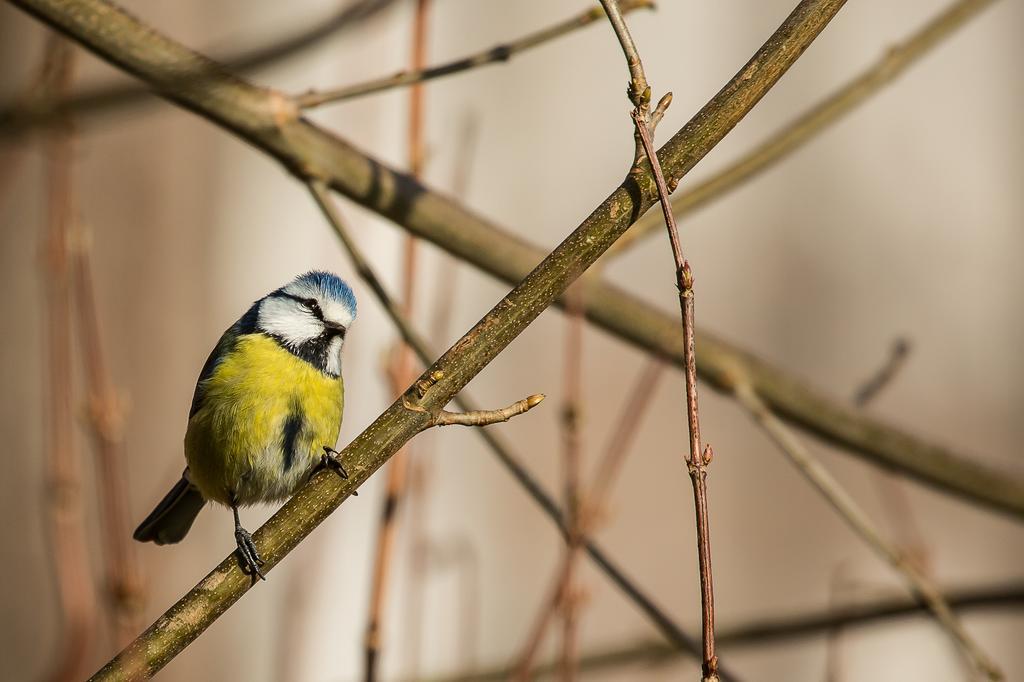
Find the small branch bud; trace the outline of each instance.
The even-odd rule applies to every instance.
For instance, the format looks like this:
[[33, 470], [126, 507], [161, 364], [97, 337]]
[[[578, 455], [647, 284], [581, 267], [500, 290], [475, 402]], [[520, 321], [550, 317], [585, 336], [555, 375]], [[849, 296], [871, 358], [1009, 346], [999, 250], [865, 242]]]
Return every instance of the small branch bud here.
[[692, 270], [688, 261], [689, 260], [683, 262], [682, 271], [682, 279], [685, 292], [686, 291], [692, 290], [694, 281]]

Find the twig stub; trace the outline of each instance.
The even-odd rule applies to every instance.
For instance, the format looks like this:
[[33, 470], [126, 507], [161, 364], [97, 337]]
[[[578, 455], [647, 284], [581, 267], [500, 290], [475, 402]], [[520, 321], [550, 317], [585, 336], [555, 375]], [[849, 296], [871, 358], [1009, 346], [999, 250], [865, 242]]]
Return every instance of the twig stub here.
[[503, 408], [492, 410], [477, 410], [458, 412], [443, 410], [439, 411], [428, 426], [445, 426], [452, 425], [475, 426], [484, 426], [508, 421], [512, 418], [528, 411], [544, 400], [545, 394], [535, 394]]

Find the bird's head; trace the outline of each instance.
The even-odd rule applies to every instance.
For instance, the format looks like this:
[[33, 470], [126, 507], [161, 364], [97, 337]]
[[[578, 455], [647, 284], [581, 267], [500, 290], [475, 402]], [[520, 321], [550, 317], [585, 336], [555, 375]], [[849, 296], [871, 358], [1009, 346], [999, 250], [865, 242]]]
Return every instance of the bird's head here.
[[321, 271], [312, 271], [298, 277], [288, 284], [264, 297], [257, 305], [256, 328], [279, 341], [286, 349], [311, 362], [323, 371], [336, 376], [340, 374], [340, 354], [348, 328], [356, 317], [356, 299], [349, 285], [336, 275]]

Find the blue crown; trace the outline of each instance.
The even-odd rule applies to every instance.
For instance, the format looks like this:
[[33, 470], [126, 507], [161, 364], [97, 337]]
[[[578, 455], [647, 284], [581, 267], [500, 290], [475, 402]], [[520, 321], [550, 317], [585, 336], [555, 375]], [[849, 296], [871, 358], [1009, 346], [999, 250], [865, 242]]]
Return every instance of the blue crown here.
[[356, 314], [357, 305], [355, 296], [350, 286], [338, 276], [330, 272], [313, 270], [297, 277], [295, 282], [314, 287], [326, 298], [334, 299], [341, 302], [351, 309], [353, 318]]

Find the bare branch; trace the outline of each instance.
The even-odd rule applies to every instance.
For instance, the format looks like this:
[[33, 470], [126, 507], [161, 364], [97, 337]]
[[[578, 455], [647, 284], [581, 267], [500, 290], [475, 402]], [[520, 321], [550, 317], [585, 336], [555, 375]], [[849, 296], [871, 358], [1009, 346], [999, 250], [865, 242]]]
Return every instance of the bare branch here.
[[[69, 248], [75, 216], [73, 181], [74, 131], [71, 119], [63, 119], [46, 139], [48, 227], [42, 234], [43, 280], [46, 286], [45, 336], [47, 343], [48, 361], [45, 376], [45, 391], [46, 493], [50, 552], [62, 617], [61, 638], [47, 677], [54, 682], [64, 682], [81, 678], [95, 635], [97, 617], [96, 596], [90, 574], [83, 500], [81, 455], [74, 442], [72, 405], [71, 286]], [[66, 94], [74, 77], [75, 47], [59, 35], [48, 38], [40, 90], [47, 99]]]
[[[706, 482], [708, 465], [713, 461], [711, 445], [702, 445], [700, 433], [694, 334], [694, 296], [692, 271], [684, 256], [670, 203], [670, 194], [651, 137], [648, 108], [651, 93], [636, 46], [614, 0], [602, 0], [624, 52], [632, 78], [629, 93], [635, 107], [632, 113], [636, 136], [650, 165], [665, 220], [675, 263], [683, 334], [683, 360], [685, 379], [685, 396], [690, 449], [686, 462], [693, 489], [695, 509], [702, 612], [703, 657], [702, 670], [704, 682], [718, 682], [718, 661], [715, 651], [714, 627], [715, 617], [710, 536]], [[670, 94], [660, 101], [657, 108], [659, 120], [671, 101]], [[633, 167], [638, 172], [640, 156], [637, 152]]]
[[[38, 127], [51, 125], [65, 115], [73, 115], [77, 121], [87, 123], [94, 118], [147, 104], [154, 104], [158, 102], [150, 88], [132, 83], [94, 87], [53, 102], [44, 101], [31, 97], [20, 98], [16, 101], [0, 104], [0, 141]], [[394, 4], [396, 0], [357, 0], [346, 3], [327, 17], [318, 17], [308, 25], [283, 36], [276, 36], [266, 44], [244, 48], [233, 53], [218, 56], [217, 60], [229, 68], [241, 73], [250, 73], [278, 64], [320, 45], [328, 39], [360, 26]]]
[[461, 412], [451, 412], [443, 409], [434, 417], [430, 426], [446, 426], [451, 425], [474, 426], [484, 426], [508, 421], [513, 417], [523, 414], [542, 402], [546, 396], [542, 394], [535, 394], [499, 409], [491, 410], [477, 410]]
[[642, 63], [637, 48], [622, 14], [622, 4], [616, 0], [601, 0], [602, 7], [604, 8], [625, 56], [630, 76], [630, 81], [627, 93], [630, 100], [637, 109], [641, 109], [645, 113], [651, 99], [651, 89], [647, 81]]
[[[398, 87], [410, 85], [450, 75], [497, 62], [504, 62], [522, 52], [563, 36], [603, 18], [603, 13], [596, 9], [591, 9], [558, 24], [507, 43], [443, 64], [427, 68], [415, 68], [389, 76], [325, 91], [311, 90], [293, 97], [299, 108], [307, 109], [338, 102]], [[628, 12], [638, 9], [655, 7], [653, 0], [625, 0], [621, 3], [623, 11]]]
[[[372, 581], [370, 606], [365, 637], [365, 682], [375, 682], [382, 643], [384, 604], [398, 523], [397, 510], [406, 496], [407, 480], [410, 467], [411, 446], [407, 444], [398, 450], [388, 465], [388, 475]], [[424, 162], [423, 120], [424, 110], [422, 86], [415, 85], [409, 95], [408, 148], [409, 168], [414, 177], [420, 175]], [[400, 395], [403, 387], [416, 379], [412, 352], [407, 344], [401, 344], [393, 352], [387, 371], [393, 393]], [[413, 314], [417, 259], [417, 240], [413, 235], [406, 235], [403, 262], [403, 313], [407, 319]], [[420, 68], [426, 61], [427, 29], [431, 0], [417, 0], [412, 37], [412, 68]]]
[[[585, 391], [583, 383], [584, 375], [584, 314], [585, 282], [577, 281], [568, 291], [568, 321], [564, 354], [564, 396], [561, 433], [562, 437], [564, 492], [563, 500], [569, 532], [565, 538], [565, 567], [557, 591], [557, 600], [552, 606], [552, 612], [561, 611], [562, 623], [561, 662], [563, 682], [574, 682], [577, 672], [578, 642], [577, 634], [583, 591], [577, 580], [576, 560], [587, 528], [583, 525], [582, 510], [581, 472], [583, 464], [583, 420]], [[527, 659], [526, 666], [527, 676], [529, 668]]]
[[569, 289], [568, 321], [563, 352], [563, 388], [564, 394], [560, 427], [564, 489], [563, 506], [567, 526], [563, 556], [551, 588], [543, 601], [520, 655], [514, 678], [523, 682], [529, 680], [534, 659], [546, 635], [551, 623], [560, 612], [563, 624], [561, 664], [562, 679], [568, 681], [575, 679], [576, 669], [576, 635], [580, 596], [575, 584], [576, 562], [580, 548], [588, 532], [581, 506], [580, 473], [582, 462], [583, 363], [583, 312], [584, 282], [576, 282]]
[[74, 282], [73, 290], [89, 396], [89, 421], [92, 428], [101, 513], [101, 525], [104, 550], [103, 559], [106, 569], [107, 604], [114, 643], [122, 647], [141, 629], [145, 590], [141, 568], [131, 541], [128, 511], [128, 495], [125, 471], [123, 432], [124, 418], [123, 402], [111, 380], [102, 346], [99, 318], [95, 299], [88, 239], [80, 230], [69, 253]]
[[840, 515], [847, 524], [881, 557], [900, 573], [914, 594], [926, 602], [940, 625], [958, 645], [978, 670], [994, 681], [1004, 679], [1001, 670], [969, 635], [933, 583], [899, 552], [897, 548], [885, 540], [866, 514], [793, 433], [779, 419], [775, 417], [749, 386], [741, 381], [736, 388], [736, 394], [741, 404], [787, 457]]
[[[677, 218], [681, 218], [724, 196], [729, 192], [790, 155], [897, 79], [901, 74], [997, 0], [957, 0], [902, 42], [888, 49], [878, 62], [823, 99], [787, 125], [773, 134], [761, 144], [712, 176], [680, 192], [672, 201], [672, 209]], [[609, 251], [606, 258], [610, 260], [624, 253], [641, 240], [657, 233], [662, 229], [662, 218], [658, 213], [650, 212], [639, 220]]]
[[[502, 351], [625, 231], [632, 220], [655, 200], [649, 180], [634, 173], [546, 258], [427, 371], [423, 378], [443, 375], [421, 396], [411, 387], [341, 453], [350, 471], [346, 480], [328, 471], [319, 472], [253, 536], [267, 573], [419, 430], [432, 412], [441, 408]], [[179, 45], [102, 0], [12, 0], [18, 5], [85, 43], [94, 51], [152, 82], [159, 91], [284, 157], [312, 153], [318, 160], [290, 166], [300, 177], [319, 176], [348, 191], [355, 175], [374, 174], [377, 178], [350, 194], [370, 204], [366, 191], [392, 203], [394, 195], [377, 184], [392, 173], [379, 166], [375, 169], [364, 159], [343, 173], [336, 164], [345, 164], [346, 145], [297, 116], [295, 105], [279, 95], [255, 88], [230, 76], [214, 79], [220, 67]], [[666, 147], [662, 164], [677, 180], [714, 146], [778, 80], [844, 4], [842, 0], [804, 0], [741, 72], [697, 116], [698, 136], [684, 128]], [[123, 673], [123, 666], [137, 655], [145, 661], [147, 674], [154, 674], [196, 638], [253, 585], [232, 555], [226, 558], [212, 572], [97, 674], [96, 679], [109, 679]], [[409, 224], [417, 223], [416, 211], [407, 204], [399, 208]], [[420, 195], [414, 204], [439, 206], [436, 198]], [[181, 74], [192, 72], [210, 77], [182, 82]], [[427, 414], [405, 408], [408, 400], [424, 409]]]
[[[715, 637], [718, 644], [729, 649], [769, 644], [788, 640], [820, 636], [837, 627], [860, 627], [881, 625], [890, 620], [931, 616], [928, 605], [902, 597], [888, 597], [821, 611], [811, 611], [793, 615], [753, 620], [730, 627], [720, 627]], [[644, 640], [614, 648], [585, 654], [580, 661], [580, 669], [587, 672], [596, 672], [625, 666], [670, 664], [692, 654], [657, 640]], [[1024, 606], [1024, 584], [1018, 583], [946, 592], [945, 600], [955, 611], [992, 611], [1019, 612]], [[447, 677], [433, 678], [432, 682], [498, 682], [509, 679], [515, 672], [510, 667], [496, 667]], [[533, 670], [536, 678], [550, 678], [558, 672], [559, 661], [547, 661]]]
[[[926, 576], [924, 543], [917, 529], [912, 508], [907, 497], [906, 481], [897, 478], [890, 473], [881, 470], [872, 472], [877, 494], [883, 505], [895, 545], [906, 559], [916, 564]], [[899, 338], [894, 342], [884, 365], [854, 393], [853, 403], [863, 409], [892, 381], [903, 366], [910, 349], [909, 341]], [[841, 639], [843, 631], [840, 627], [829, 632], [826, 642], [826, 681], [833, 682], [839, 679]], [[838, 590], [842, 565], [835, 568], [830, 583], [830, 594], [834, 596]]]
[[[147, 81], [164, 96], [217, 123], [276, 158], [303, 181], [316, 176], [346, 196], [497, 277], [516, 284], [544, 258], [545, 250], [530, 245], [453, 200], [367, 156], [331, 133], [298, 116], [297, 109], [278, 93], [252, 86], [224, 73], [223, 69], [98, 0], [76, 0], [69, 11], [56, 0], [10, 0], [83, 43], [99, 55]], [[861, 413], [748, 352], [709, 333], [696, 333], [698, 372], [707, 385], [731, 392], [731, 377], [738, 370], [751, 380], [760, 397], [780, 415], [830, 442], [863, 454], [869, 460], [975, 502], [1024, 518], [1024, 478], [980, 464], [974, 459], [926, 441]], [[663, 147], [659, 155], [669, 183], [682, 177], [756, 104], [843, 6], [844, 0], [803, 0], [734, 78]], [[611, 333], [647, 351], [681, 364], [678, 322], [636, 296], [601, 281], [589, 282], [587, 318]], [[641, 173], [615, 190], [585, 222], [618, 237], [653, 204], [655, 193], [649, 177]], [[92, 20], [101, 14], [114, 30], [98, 35]], [[172, 56], [170, 65], [159, 54]], [[191, 74], [183, 85], [181, 73]]]
[[[309, 186], [314, 198], [341, 240], [361, 278], [368, 284], [405, 341], [411, 346], [425, 365], [430, 364], [435, 356], [415, 331], [399, 307], [391, 298], [349, 233], [329, 195], [329, 191], [322, 182], [312, 181]], [[667, 615], [667, 611], [662, 608], [619, 568], [595, 542], [585, 536], [582, 545], [597, 566], [650, 620], [666, 638], [681, 650], [690, 652], [695, 656], [699, 655], [699, 646]], [[474, 429], [513, 477], [558, 527], [566, 538], [570, 532], [568, 522], [553, 499], [532, 476], [496, 431], [487, 429]], [[463, 411], [477, 411], [466, 391], [462, 391], [453, 400]], [[610, 479], [609, 465], [602, 466], [595, 490], [607, 490]]]
[[853, 403], [859, 407], [864, 407], [883, 389], [893, 380], [903, 366], [910, 352], [910, 343], [906, 339], [900, 338], [893, 343], [887, 362], [855, 392]]
[[[505, 677], [527, 680], [532, 672], [533, 661], [556, 611], [568, 600], [576, 599], [571, 590], [574, 563], [582, 546], [586, 546], [587, 538], [597, 526], [611, 490], [611, 485], [627, 454], [638, 429], [641, 417], [649, 404], [655, 385], [664, 368], [664, 364], [655, 359], [649, 361], [628, 398], [601, 460], [589, 491], [580, 496], [576, 532], [571, 528], [566, 534], [567, 547], [548, 596], [544, 601], [516, 664]], [[564, 651], [560, 661], [560, 666], [565, 677], [567, 656]], [[571, 675], [576, 672], [577, 663], [573, 651]], [[694, 645], [690, 651], [696, 656], [697, 650]]]
[[[374, 682], [378, 677], [379, 658], [382, 645], [382, 623], [387, 586], [394, 553], [395, 537], [397, 533], [397, 514], [399, 506], [404, 497], [410, 463], [407, 447], [399, 450], [388, 463], [387, 478], [374, 556], [373, 572], [371, 580], [369, 607], [364, 643], [364, 654], [365, 658], [364, 675], [365, 682]], [[394, 377], [396, 385], [398, 377]]]

